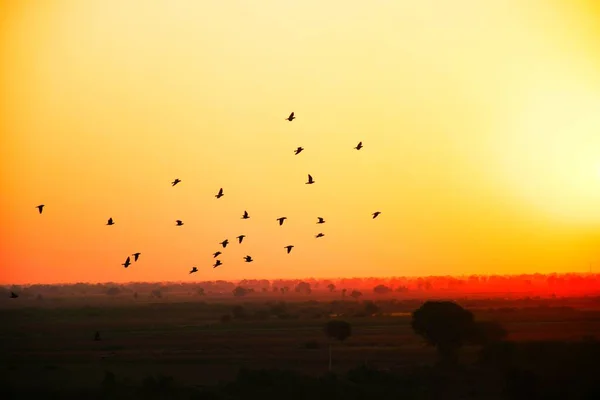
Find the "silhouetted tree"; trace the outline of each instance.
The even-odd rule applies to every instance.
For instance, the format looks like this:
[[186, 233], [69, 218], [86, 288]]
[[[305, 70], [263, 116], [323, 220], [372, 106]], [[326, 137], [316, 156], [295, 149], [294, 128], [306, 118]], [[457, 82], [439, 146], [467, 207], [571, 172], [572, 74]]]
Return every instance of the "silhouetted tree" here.
[[332, 292], [335, 291], [336, 287], [333, 283], [329, 283], [331, 284], [327, 285], [327, 287], [331, 293]]
[[205, 289], [201, 287], [197, 289], [197, 294], [200, 296], [204, 296], [205, 294]]
[[157, 298], [162, 298], [162, 294], [161, 290], [157, 289], [155, 289], [151, 291], [151, 296]]
[[246, 289], [241, 287], [242, 286], [237, 286], [233, 291], [233, 295], [237, 297], [241, 297], [246, 295], [246, 294], [250, 292]]
[[[338, 340], [342, 342], [351, 336], [351, 326], [348, 322], [340, 320], [332, 320], [327, 322], [324, 329], [325, 333], [330, 339], [334, 339]], [[332, 345], [330, 340], [329, 347], [329, 372], [332, 368]]]
[[347, 289], [343, 288], [341, 292], [342, 292], [342, 297], [345, 297], [346, 295]]
[[310, 294], [312, 291], [310, 283], [306, 282], [301, 282], [297, 284], [295, 288], [295, 291], [299, 293]]
[[389, 287], [381, 284], [374, 287], [373, 291], [378, 294], [385, 294], [390, 292], [391, 290]]
[[362, 296], [362, 293], [360, 291], [354, 290], [353, 290], [350, 295], [352, 297], [357, 300], [358, 300], [358, 298]]
[[370, 316], [379, 312], [379, 308], [373, 301], [367, 300], [368, 301], [364, 301], [364, 310], [366, 315]]
[[111, 296], [115, 296], [119, 294], [120, 294], [121, 290], [118, 287], [114, 286], [116, 287], [112, 287], [106, 290], [106, 294]]
[[456, 303], [449, 301], [427, 301], [418, 309], [413, 312], [411, 324], [414, 331], [425, 339], [428, 344], [436, 346], [441, 362], [451, 364], [457, 363], [457, 351], [464, 343], [468, 341], [473, 332], [474, 326], [473, 314]]

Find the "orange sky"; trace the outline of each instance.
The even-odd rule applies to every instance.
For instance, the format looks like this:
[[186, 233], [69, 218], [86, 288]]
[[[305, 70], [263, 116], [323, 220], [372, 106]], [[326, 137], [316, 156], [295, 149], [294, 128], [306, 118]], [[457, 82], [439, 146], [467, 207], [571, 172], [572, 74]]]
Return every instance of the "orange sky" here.
[[[0, 2], [0, 283], [220, 279], [584, 271], [591, 261], [600, 264], [600, 13], [593, 1], [500, 0], [412, 1], [244, 1], [25, 0]], [[223, 267], [211, 269], [220, 240], [246, 234], [244, 244], [231, 243], [222, 256]], [[126, 271], [121, 266], [128, 254], [142, 252], [140, 260]], [[316, 179], [315, 185], [304, 185], [308, 172]], [[298, 118], [290, 123], [283, 118], [294, 110]], [[274, 219], [281, 215], [289, 218], [281, 228]], [[195, 264], [201, 271], [190, 277], [186, 272]], [[282, 247], [289, 243], [296, 246], [289, 256]], [[226, 192], [222, 199], [213, 198], [221, 186]], [[375, 209], [383, 212], [376, 221], [369, 216]], [[242, 261], [247, 253], [256, 260], [249, 265]], [[34, 207], [41, 203], [47, 205], [41, 216]], [[362, 139], [365, 147], [359, 152], [352, 149]], [[245, 209], [252, 215], [250, 220], [239, 219]], [[325, 217], [327, 224], [315, 225], [317, 216]], [[183, 180], [176, 188], [169, 184], [176, 177]], [[184, 227], [174, 227], [176, 218], [184, 221]], [[307, 150], [294, 157], [297, 145]], [[117, 225], [105, 226], [111, 216]], [[313, 238], [321, 230], [325, 238]]]

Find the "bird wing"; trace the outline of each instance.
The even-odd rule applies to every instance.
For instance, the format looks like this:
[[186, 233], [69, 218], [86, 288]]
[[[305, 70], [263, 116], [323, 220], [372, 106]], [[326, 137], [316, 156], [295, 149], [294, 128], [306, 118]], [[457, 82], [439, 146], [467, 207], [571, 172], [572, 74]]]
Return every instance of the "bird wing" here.
[[290, 116], [289, 117], [289, 118], [294, 117], [294, 112], [291, 112]]
[[217, 193], [220, 195], [224, 194], [223, 193], [223, 188], [220, 188], [219, 192]]

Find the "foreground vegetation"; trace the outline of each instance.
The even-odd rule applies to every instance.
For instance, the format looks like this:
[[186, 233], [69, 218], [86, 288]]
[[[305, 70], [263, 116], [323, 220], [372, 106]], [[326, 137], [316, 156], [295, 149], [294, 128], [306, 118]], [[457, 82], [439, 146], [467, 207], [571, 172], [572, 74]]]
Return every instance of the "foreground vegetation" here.
[[[456, 363], [440, 364], [436, 349], [414, 332], [428, 328], [426, 324], [415, 330], [412, 314], [424, 304], [424, 299], [374, 297], [372, 301], [351, 298], [316, 301], [306, 297], [268, 298], [253, 295], [212, 300], [207, 296], [176, 296], [170, 291], [169, 298], [154, 296], [153, 301], [118, 301], [119, 295], [105, 295], [100, 297], [68, 296], [23, 297], [4, 302], [0, 312], [3, 328], [0, 332], [0, 382], [4, 398], [83, 398], [282, 399], [371, 399], [376, 397], [412, 399], [497, 398], [567, 398], [571, 399], [598, 398], [597, 365], [600, 348], [596, 339], [600, 333], [600, 298], [594, 297], [457, 298], [456, 302], [472, 313], [474, 322], [496, 324], [508, 333], [491, 342], [469, 340], [458, 350]], [[346, 321], [350, 328], [343, 326], [342, 332], [325, 329], [329, 321]], [[329, 373], [329, 344], [332, 348], [332, 367]], [[441, 339], [430, 335], [432, 345]]]

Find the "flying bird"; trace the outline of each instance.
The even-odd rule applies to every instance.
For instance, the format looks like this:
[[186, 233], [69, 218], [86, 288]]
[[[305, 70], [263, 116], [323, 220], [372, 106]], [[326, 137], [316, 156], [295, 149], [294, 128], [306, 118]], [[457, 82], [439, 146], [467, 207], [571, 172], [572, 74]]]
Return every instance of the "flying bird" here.
[[213, 268], [216, 268], [223, 264], [221, 261], [222, 260], [217, 259], [215, 265], [214, 263]]
[[19, 296], [15, 293], [11, 291], [10, 298], [18, 298]]
[[114, 225], [114, 222], [112, 218], [109, 218], [107, 224], [105, 225]]
[[295, 155], [297, 155], [305, 149], [302, 147], [298, 147], [294, 152]]
[[285, 119], [291, 122], [294, 118], [295, 120], [294, 112], [290, 112], [292, 113]]
[[246, 236], [242, 234], [242, 235], [237, 236], [237, 240], [238, 239], [240, 244], [241, 244], [243, 240]]
[[244, 257], [246, 263], [247, 262], [252, 262], [253, 260], [251, 256], [248, 255]]
[[380, 211], [375, 211], [377, 212], [372, 213], [373, 219], [377, 218], [381, 213]]
[[228, 243], [228, 239], [226, 239], [223, 241], [219, 243], [224, 247], [222, 248], [226, 248], [226, 246], [227, 246], [229, 242]]
[[322, 217], [318, 217], [317, 216], [318, 220], [317, 224], [322, 224], [326, 222]]
[[248, 219], [250, 218], [248, 212], [246, 211], [244, 211], [244, 213], [242, 217], [240, 218], [244, 219]]
[[126, 259], [125, 263], [121, 264], [122, 265], [126, 268], [128, 268], [129, 265], [131, 265], [130, 257], [126, 257], [128, 258]]
[[224, 195], [223, 192], [223, 188], [220, 188], [220, 189], [217, 195], [214, 196], [218, 199]]
[[354, 146], [354, 149], [359, 150], [362, 148], [363, 148], [362, 142], [361, 140], [355, 148]]
[[314, 237], [319, 238], [324, 236], [324, 234], [323, 233], [319, 233]]
[[220, 251], [216, 251], [218, 252], [213, 253], [213, 258], [215, 258], [222, 254], [222, 252]]
[[181, 182], [181, 180], [177, 178], [172, 182], [172, 186], [174, 186]]
[[43, 208], [46, 205], [42, 204], [35, 207], [38, 208], [39, 212], [39, 214], [42, 214]]
[[311, 184], [315, 183], [315, 182], [310, 174], [308, 174], [308, 182], [307, 180], [306, 184]]
[[138, 259], [141, 254], [140, 252], [137, 252], [132, 254], [134, 257], [134, 262], [137, 262]]
[[180, 220], [176, 220], [176, 226], [182, 226], [184, 223]]
[[289, 246], [284, 246], [285, 249], [287, 249], [287, 254], [289, 254], [294, 246], [295, 245], [287, 245]]
[[196, 268], [195, 266], [189, 271], [189, 275], [190, 274], [197, 272], [198, 272], [197, 266]]
[[282, 217], [275, 219], [279, 221], [279, 224], [280, 226], [283, 225], [285, 219], [286, 221], [287, 217]]

